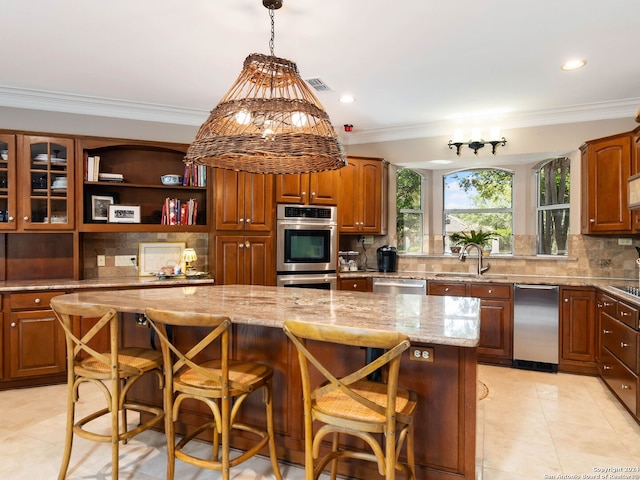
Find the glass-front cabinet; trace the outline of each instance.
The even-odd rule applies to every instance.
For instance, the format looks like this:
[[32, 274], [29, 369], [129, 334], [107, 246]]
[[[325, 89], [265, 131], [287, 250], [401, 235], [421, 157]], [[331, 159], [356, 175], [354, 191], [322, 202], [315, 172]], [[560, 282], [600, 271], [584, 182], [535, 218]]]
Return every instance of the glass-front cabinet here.
[[16, 224], [15, 220], [16, 210], [16, 145], [15, 136], [10, 134], [0, 134], [0, 230], [12, 230], [16, 228]]
[[23, 136], [22, 141], [20, 164], [21, 177], [19, 199], [20, 211], [18, 216], [19, 224], [24, 230], [39, 229], [53, 230], [73, 228], [74, 222], [74, 167], [74, 143], [72, 139], [34, 136]]

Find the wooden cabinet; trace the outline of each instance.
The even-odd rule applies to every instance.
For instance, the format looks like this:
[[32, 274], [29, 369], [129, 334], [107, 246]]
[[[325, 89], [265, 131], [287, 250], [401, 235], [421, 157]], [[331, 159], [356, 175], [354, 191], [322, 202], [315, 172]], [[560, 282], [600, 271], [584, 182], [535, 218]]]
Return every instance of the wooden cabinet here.
[[255, 235], [251, 236], [237, 235], [227, 235], [215, 234], [215, 278], [217, 284], [276, 285], [276, 278], [274, 260], [273, 242], [271, 235]]
[[381, 159], [361, 157], [348, 157], [348, 165], [340, 169], [339, 208], [339, 233], [377, 234], [382, 235], [387, 234], [388, 174], [388, 163]]
[[596, 296], [595, 289], [587, 287], [582, 288], [576, 287], [560, 287], [560, 329], [561, 347], [559, 364], [558, 368], [562, 371], [589, 374], [597, 374], [596, 361]]
[[582, 157], [581, 179], [582, 191], [581, 226], [581, 233], [585, 234], [626, 233], [631, 233], [631, 212], [628, 207], [628, 199], [627, 180], [631, 173], [631, 133], [625, 133], [587, 142], [581, 147]]
[[[640, 126], [632, 132], [631, 149], [632, 149], [631, 156], [632, 165], [631, 170], [631, 175], [635, 175], [640, 173]], [[640, 232], [640, 210], [636, 210], [632, 210], [632, 228], [634, 232]]]
[[342, 290], [358, 291], [365, 292], [372, 292], [372, 283], [370, 278], [364, 277], [350, 277], [348, 278], [339, 278], [339, 289]]
[[16, 218], [17, 214], [17, 183], [16, 160], [16, 136], [11, 134], [0, 134], [0, 230], [15, 230], [17, 226]]
[[[82, 208], [78, 208], [77, 219], [83, 231], [208, 231], [208, 205], [207, 168], [201, 169], [188, 186], [162, 184], [161, 175], [174, 174], [184, 177], [185, 171], [184, 156], [188, 145], [111, 139], [81, 139], [79, 144], [77, 176], [83, 188]], [[107, 223], [107, 211], [104, 207], [110, 203], [140, 207], [140, 222]], [[190, 199], [192, 207], [196, 205], [194, 213], [182, 215], [177, 206], [178, 202], [188, 208]], [[170, 203], [175, 212], [175, 220], [167, 220], [169, 213], [162, 207]], [[92, 164], [97, 166], [97, 173], [91, 176]], [[97, 176], [98, 171], [101, 175], [110, 175], [112, 179]], [[117, 181], [116, 175], [120, 175], [123, 181]]]
[[611, 390], [634, 416], [640, 421], [639, 393], [640, 387], [640, 360], [638, 356], [640, 349], [640, 338], [639, 309], [621, 300], [600, 292], [597, 297], [598, 344], [597, 364], [600, 375]]
[[513, 354], [513, 288], [511, 284], [486, 283], [473, 283], [428, 281], [428, 295], [467, 296], [481, 298], [480, 316], [481, 320], [480, 335], [480, 342], [477, 350], [478, 360], [487, 363], [506, 365], [511, 365]]
[[62, 138], [30, 135], [18, 136], [19, 145], [18, 168], [19, 176], [17, 192], [17, 227], [26, 230], [64, 230], [73, 229], [75, 209], [74, 196], [74, 140], [70, 138]]
[[327, 171], [307, 174], [295, 174], [275, 175], [276, 191], [276, 203], [306, 204], [313, 205], [337, 205], [338, 201], [338, 190], [340, 174], [339, 170], [331, 170]]
[[216, 230], [257, 232], [269, 232], [273, 229], [275, 213], [273, 203], [273, 175], [252, 174], [221, 169], [215, 169], [215, 224]]
[[61, 380], [66, 369], [65, 356], [65, 344], [64, 333], [49, 305], [50, 299], [65, 292], [30, 292], [12, 294], [8, 297], [9, 311], [7, 347], [8, 351], [8, 378], [12, 380], [28, 379], [33, 377], [52, 376], [58, 375]]

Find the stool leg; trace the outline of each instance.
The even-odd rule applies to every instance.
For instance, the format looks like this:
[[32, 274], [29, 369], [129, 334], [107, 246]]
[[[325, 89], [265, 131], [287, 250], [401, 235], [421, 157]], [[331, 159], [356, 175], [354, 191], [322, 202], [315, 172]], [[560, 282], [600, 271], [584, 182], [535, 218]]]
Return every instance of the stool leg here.
[[274, 428], [274, 426], [272, 396], [272, 384], [270, 381], [264, 388], [264, 401], [266, 409], [267, 421], [267, 431], [269, 439], [268, 445], [272, 468], [275, 476], [277, 480], [282, 480], [281, 474], [277, 457]]
[[[338, 465], [338, 456], [331, 461], [331, 469], [330, 476], [331, 480], [336, 480]], [[335, 431], [332, 436], [333, 437], [332, 442], [332, 452], [338, 451], [339, 447], [339, 434]]]
[[63, 456], [58, 478], [60, 480], [64, 480], [68, 469], [72, 447], [73, 439], [73, 427], [75, 420], [75, 405], [76, 399], [74, 398], [73, 383], [73, 377], [71, 373], [68, 380], [67, 397], [67, 416], [65, 438], [64, 449]]

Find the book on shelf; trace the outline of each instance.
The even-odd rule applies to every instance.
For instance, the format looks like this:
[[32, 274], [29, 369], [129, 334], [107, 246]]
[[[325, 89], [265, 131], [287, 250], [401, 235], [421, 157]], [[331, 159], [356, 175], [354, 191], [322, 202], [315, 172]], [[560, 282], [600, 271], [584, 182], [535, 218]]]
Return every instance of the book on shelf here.
[[84, 156], [85, 160], [85, 181], [97, 182], [99, 179], [100, 157], [97, 155], [89, 156], [86, 151]]
[[162, 207], [161, 224], [166, 225], [195, 225], [197, 218], [197, 201], [192, 198], [185, 202], [181, 201], [180, 199], [167, 197]]
[[183, 178], [183, 186], [193, 186], [202, 187], [206, 186], [206, 167], [203, 165], [185, 165], [184, 173]]

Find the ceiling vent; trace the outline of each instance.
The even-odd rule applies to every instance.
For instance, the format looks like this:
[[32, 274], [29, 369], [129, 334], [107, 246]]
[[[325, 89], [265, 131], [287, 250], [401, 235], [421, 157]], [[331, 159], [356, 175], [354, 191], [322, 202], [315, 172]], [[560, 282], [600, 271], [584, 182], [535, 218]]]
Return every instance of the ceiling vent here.
[[306, 82], [317, 91], [320, 92], [331, 91], [331, 89], [322, 79], [315, 77], [317, 78], [309, 78], [305, 79]]

